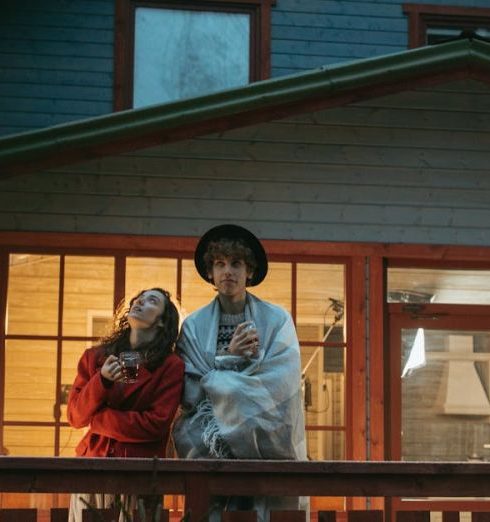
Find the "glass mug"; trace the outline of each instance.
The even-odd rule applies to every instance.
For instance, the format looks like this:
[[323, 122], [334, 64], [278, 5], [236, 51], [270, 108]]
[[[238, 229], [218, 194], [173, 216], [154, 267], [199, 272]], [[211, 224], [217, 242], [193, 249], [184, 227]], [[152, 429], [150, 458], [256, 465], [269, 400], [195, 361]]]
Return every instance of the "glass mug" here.
[[140, 366], [143, 362], [143, 358], [141, 353], [137, 351], [126, 351], [119, 354], [119, 362], [120, 362], [124, 379], [123, 383], [133, 383], [137, 382], [138, 375]]
[[[248, 320], [250, 321], [246, 321], [246, 324], [243, 331], [256, 330], [256, 326], [254, 321], [252, 320]], [[247, 350], [242, 353], [246, 357], [252, 357], [252, 352], [251, 350]], [[258, 346], [258, 337], [256, 337], [257, 343], [257, 348]], [[254, 355], [257, 356], [258, 354]]]

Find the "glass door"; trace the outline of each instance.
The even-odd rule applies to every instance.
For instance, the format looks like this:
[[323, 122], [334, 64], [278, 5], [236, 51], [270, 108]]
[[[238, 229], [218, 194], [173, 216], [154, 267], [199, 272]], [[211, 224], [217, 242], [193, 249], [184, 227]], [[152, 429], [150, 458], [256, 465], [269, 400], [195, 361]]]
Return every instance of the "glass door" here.
[[[387, 414], [388, 456], [389, 460], [416, 461], [490, 461], [490, 310], [487, 306], [389, 304], [390, 341], [387, 351], [389, 363], [390, 385], [389, 402]], [[393, 505], [397, 510], [420, 508], [441, 510], [441, 503], [448, 502], [448, 508], [472, 510], [467, 501], [486, 501], [490, 499], [478, 499], [432, 498], [426, 497], [405, 502], [401, 499], [394, 500]], [[453, 505], [455, 501], [463, 502], [466, 507]]]

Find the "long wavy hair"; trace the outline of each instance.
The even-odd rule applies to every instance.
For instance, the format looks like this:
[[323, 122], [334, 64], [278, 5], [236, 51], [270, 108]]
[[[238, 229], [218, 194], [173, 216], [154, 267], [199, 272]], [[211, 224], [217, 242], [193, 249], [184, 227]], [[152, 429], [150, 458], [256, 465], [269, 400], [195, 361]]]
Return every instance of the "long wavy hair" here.
[[130, 300], [129, 307], [125, 308], [123, 302], [114, 316], [114, 326], [112, 332], [101, 339], [98, 345], [104, 351], [104, 355], [107, 356], [112, 354], [118, 356], [120, 352], [128, 350], [130, 334], [131, 328], [128, 321], [128, 314], [134, 301], [145, 292], [150, 291], [157, 291], [164, 295], [164, 309], [161, 317], [162, 325], [157, 326], [157, 332], [153, 339], [136, 347], [137, 351], [141, 352], [145, 360], [145, 365], [148, 369], [153, 370], [162, 364], [166, 357], [174, 351], [179, 329], [179, 314], [175, 305], [171, 300], [169, 292], [160, 288], [152, 288], [141, 291]]

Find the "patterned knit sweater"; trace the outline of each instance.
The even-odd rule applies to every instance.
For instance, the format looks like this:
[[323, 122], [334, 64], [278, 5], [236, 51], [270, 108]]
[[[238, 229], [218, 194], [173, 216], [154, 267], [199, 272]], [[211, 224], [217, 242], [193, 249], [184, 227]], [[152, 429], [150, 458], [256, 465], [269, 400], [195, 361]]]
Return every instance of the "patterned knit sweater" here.
[[243, 312], [239, 314], [225, 314], [221, 313], [219, 323], [217, 341], [217, 355], [229, 355], [228, 349], [237, 325], [245, 321], [245, 313]]

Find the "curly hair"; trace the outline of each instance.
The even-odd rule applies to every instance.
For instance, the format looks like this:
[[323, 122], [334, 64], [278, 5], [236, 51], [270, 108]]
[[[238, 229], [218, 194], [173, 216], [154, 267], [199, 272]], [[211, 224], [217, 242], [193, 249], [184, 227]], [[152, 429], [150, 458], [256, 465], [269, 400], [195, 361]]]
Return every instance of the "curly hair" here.
[[104, 352], [105, 357], [112, 354], [118, 356], [120, 352], [128, 350], [130, 333], [131, 329], [128, 320], [128, 314], [133, 303], [139, 296], [148, 291], [156, 291], [160, 293], [165, 297], [164, 302], [164, 310], [161, 317], [162, 325], [158, 327], [155, 337], [151, 340], [140, 345], [136, 349], [144, 355], [145, 365], [148, 369], [153, 370], [162, 364], [166, 357], [174, 351], [179, 329], [179, 314], [175, 305], [171, 300], [169, 292], [160, 288], [152, 288], [141, 291], [130, 300], [129, 308], [125, 308], [122, 302], [114, 317], [114, 326], [112, 332], [101, 339], [99, 346]]
[[244, 242], [240, 239], [232, 239], [222, 238], [215, 241], [211, 241], [208, 245], [207, 249], [203, 257], [208, 273], [212, 272], [213, 265], [216, 258], [221, 257], [227, 257], [239, 259], [243, 259], [250, 273], [254, 273], [257, 267], [257, 262], [254, 254], [251, 248]]

